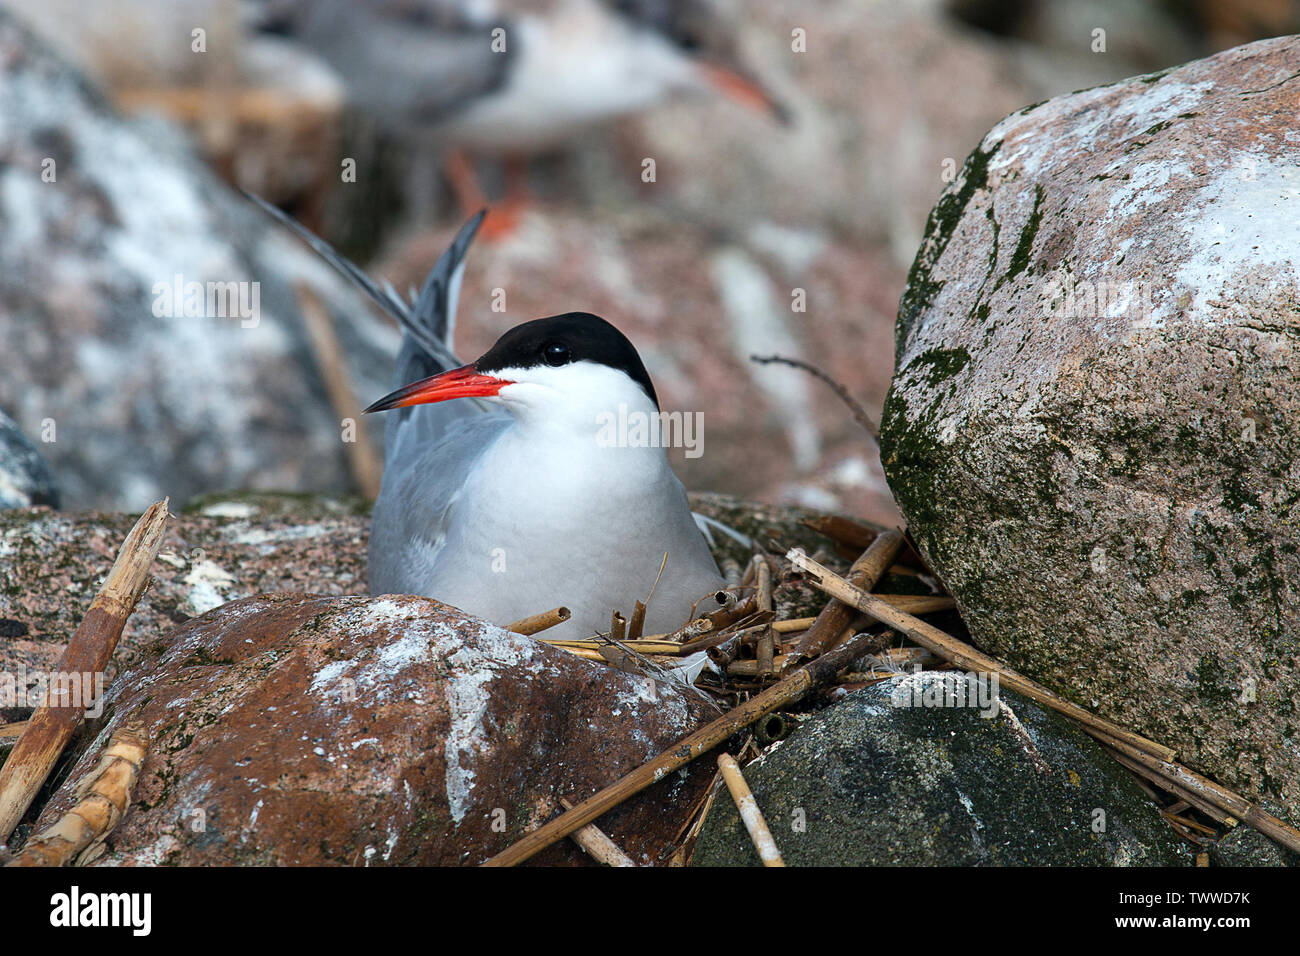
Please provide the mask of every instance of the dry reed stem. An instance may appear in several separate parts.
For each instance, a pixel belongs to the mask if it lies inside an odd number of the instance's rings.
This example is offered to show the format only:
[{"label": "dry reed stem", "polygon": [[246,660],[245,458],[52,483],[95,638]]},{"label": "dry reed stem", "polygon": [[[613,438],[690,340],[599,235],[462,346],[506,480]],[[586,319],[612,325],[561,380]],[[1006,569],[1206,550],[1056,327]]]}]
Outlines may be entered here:
[{"label": "dry reed stem", "polygon": [[507,626],[506,630],[528,636],[533,635],[569,620],[571,613],[567,607],[561,606],[517,621]]},{"label": "dry reed stem", "polygon": [[731,755],[723,753],[718,758],[718,765],[724,780],[764,867],[785,867],[784,863],[772,835],[735,759]]},{"label": "dry reed stem", "polygon": [[839,672],[870,650],[871,635],[860,635],[845,645],[809,663],[672,746],[657,757],[639,767],[565,813],[524,837],[485,863],[490,866],[510,866],[524,861],[575,830],[591,822],[610,809],[710,750],[756,720],[803,697],[810,691],[828,682]]},{"label": "dry reed stem", "polygon": [[[830,648],[857,616],[857,610],[841,601],[831,600],[823,609],[797,646],[792,656],[794,662],[817,656]],[[849,569],[847,578],[864,591],[869,591],[893,562],[903,543],[902,532],[891,530],[878,535]]]},{"label": "dry reed stem", "polygon": [[[570,834],[570,838],[591,857],[603,865],[613,867],[634,867],[635,863],[623,852],[611,838],[592,823]],[[559,802],[566,811],[573,809],[573,803],[562,797]]]},{"label": "dry reed stem", "polygon": [[[108,665],[126,622],[149,582],[149,573],[164,536],[168,499],[164,499],[147,509],[128,534],[111,569],[61,657],[55,671],[62,675],[99,675]],[[0,771],[0,843],[6,841],[32,802],[91,703],[84,701],[52,707],[52,695],[36,710]]]},{"label": "dry reed stem", "polygon": [[114,733],[96,768],[85,776],[73,789],[78,802],[56,822],[32,836],[8,866],[64,866],[75,860],[79,865],[88,862],[102,852],[102,844],[126,811],[147,752],[148,740],[142,724],[126,724]]}]

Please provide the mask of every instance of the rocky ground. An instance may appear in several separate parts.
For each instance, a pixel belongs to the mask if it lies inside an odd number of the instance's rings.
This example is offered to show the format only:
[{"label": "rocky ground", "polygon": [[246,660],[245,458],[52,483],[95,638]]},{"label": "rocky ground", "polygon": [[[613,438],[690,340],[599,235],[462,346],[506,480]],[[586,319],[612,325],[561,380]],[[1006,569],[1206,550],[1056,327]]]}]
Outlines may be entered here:
[{"label": "rocky ground", "polygon": [[[116,730],[135,724],[151,743],[128,813],[97,859],[102,865],[481,863],[554,815],[562,797],[578,800],[656,755],[742,698],[702,692],[649,673],[624,672],[464,616],[427,598],[362,596],[366,511],[356,502],[306,497],[212,496],[170,522],[151,586],[132,617],[113,660],[104,708],[80,731],[14,841],[51,824],[73,804],[75,784],[97,767]],[[961,672],[924,671],[882,683],[857,677],[781,712],[779,721],[733,738],[727,748],[760,755],[745,771],[789,864],[1189,865],[1195,849],[1160,817],[1160,806],[1078,726],[1007,691],[954,707],[934,695]],[[0,595],[0,672],[34,680],[56,662],[133,518],[126,515],[66,515],[32,508],[0,515],[0,552],[14,571]],[[640,865],[680,860],[681,833],[706,799],[714,754],[708,754],[601,818],[601,828]],[[694,507],[778,548],[797,547],[842,573],[848,565],[839,548],[801,524],[807,513],[697,496]],[[710,802],[692,861],[698,865],[750,865],[758,862],[725,791]],[[1289,855],[1241,826],[1212,850],[1219,864],[1285,865]],[[817,614],[825,599],[807,583],[782,578],[776,604],[779,619]],[[929,593],[923,579],[895,572],[879,589],[887,593]],[[540,864],[577,864],[587,859],[565,842],[537,857]],[[948,613],[932,619],[964,636],[960,621]],[[0,721],[26,718],[30,708],[7,708]],[[718,558],[741,556],[733,544],[718,543]]]}]

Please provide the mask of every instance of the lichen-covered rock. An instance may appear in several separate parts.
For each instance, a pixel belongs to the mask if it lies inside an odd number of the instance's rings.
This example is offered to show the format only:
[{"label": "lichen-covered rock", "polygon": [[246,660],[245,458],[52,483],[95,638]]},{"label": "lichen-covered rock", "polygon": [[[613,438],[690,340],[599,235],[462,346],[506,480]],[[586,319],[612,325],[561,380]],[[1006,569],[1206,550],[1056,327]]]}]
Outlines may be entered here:
[{"label": "lichen-covered rock", "polygon": [[48,465],[34,444],[4,412],[0,410],[0,509],[28,508],[42,505],[58,507],[60,495]]},{"label": "lichen-covered rock", "polygon": [[1068,697],[1176,749],[1184,762],[1246,793],[1300,806],[1300,724],[1294,694],[1300,675],[1300,566],[1297,501],[1300,496],[1300,321],[1295,254],[1300,235],[1300,141],[1295,132],[1300,36],[1255,43],[1165,72],[1061,97],[1009,116],[986,135],[934,209],[898,313],[896,370],[882,422],[882,455],[891,486],[925,557],[950,589],[979,645]]},{"label": "lichen-covered rock", "polygon": [[[103,863],[123,865],[478,864],[552,816],[560,798],[583,799],[711,719],[712,705],[675,685],[626,674],[470,618],[429,599],[408,597],[361,598],[279,594],[234,601],[178,628],[152,657],[113,683],[99,732],[68,776],[70,785],[95,766],[114,729],[126,721],[140,721],[152,742],[130,808],[111,837]],[[601,821],[601,827],[641,864],[657,863],[712,774],[684,771],[669,776]],[[68,785],[43,811],[38,828],[58,818],[70,801]],[[582,858],[567,844],[538,859],[554,863]]]},{"label": "lichen-covered rock", "polygon": [[[169,520],[160,553],[151,570],[151,584],[130,618],[108,670],[108,678],[138,662],[145,647],[160,641],[173,627],[230,600],[272,591],[301,591],[330,595],[365,594],[365,555],[369,518],[358,503],[310,496],[235,496],[210,499],[197,513],[184,513]],[[26,667],[29,685],[36,680],[35,671],[53,668],[112,564],[117,550],[138,516],[126,514],[51,512],[45,508],[0,512],[0,670],[13,672]]]},{"label": "lichen-covered rock", "polygon": [[[1190,861],[1173,832],[1128,774],[1075,725],[1013,693],[1001,693],[1015,714],[983,717],[978,708],[918,706],[952,674],[925,672],[866,687],[802,722],[794,734],[745,768],[746,777],[787,865],[859,866],[902,865],[1187,865]],[[734,804],[724,796],[716,801],[697,841],[692,865],[760,865]]]},{"label": "lichen-covered rock", "polygon": [[83,79],[0,9],[0,276],[0,355],[6,356],[0,403],[28,433],[55,432],[42,449],[57,475],[67,507],[141,509],[166,494],[179,506],[188,496],[216,488],[253,487],[339,492],[353,487],[341,419],[348,413],[331,408],[294,292],[302,282],[339,313],[334,329],[359,398],[384,393],[390,385],[397,336],[328,267],[225,185],[197,158],[178,130],[160,121],[123,119]]}]

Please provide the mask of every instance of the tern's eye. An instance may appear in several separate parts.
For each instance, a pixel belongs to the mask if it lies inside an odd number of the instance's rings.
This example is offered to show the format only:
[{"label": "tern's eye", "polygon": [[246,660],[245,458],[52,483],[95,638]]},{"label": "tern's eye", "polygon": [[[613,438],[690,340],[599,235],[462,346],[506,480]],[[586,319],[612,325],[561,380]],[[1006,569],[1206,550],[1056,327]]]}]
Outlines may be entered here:
[{"label": "tern's eye", "polygon": [[562,366],[570,363],[571,359],[570,350],[568,346],[562,343],[551,343],[544,346],[542,352],[544,360],[549,366],[556,367]]}]

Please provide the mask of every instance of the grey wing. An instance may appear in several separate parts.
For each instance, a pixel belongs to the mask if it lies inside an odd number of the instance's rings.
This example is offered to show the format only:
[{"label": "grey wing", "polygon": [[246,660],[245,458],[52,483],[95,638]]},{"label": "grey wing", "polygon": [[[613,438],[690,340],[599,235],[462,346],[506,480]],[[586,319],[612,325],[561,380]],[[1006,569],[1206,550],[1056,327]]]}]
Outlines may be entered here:
[{"label": "grey wing", "polygon": [[[368,554],[368,584],[370,593],[427,594],[461,488],[479,459],[511,423],[508,413],[493,411],[451,421],[436,440],[401,458],[388,457],[381,490],[373,511]],[[429,406],[429,411],[442,406]]]},{"label": "grey wing", "polygon": [[318,55],[342,76],[352,106],[386,123],[403,127],[436,124],[479,96],[492,92],[504,83],[509,53],[494,52],[491,29],[502,24],[470,15],[463,4],[439,0],[274,0],[265,4],[257,21],[263,31],[278,34]]}]

